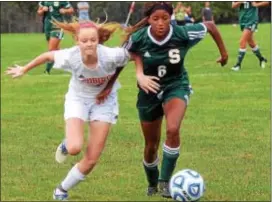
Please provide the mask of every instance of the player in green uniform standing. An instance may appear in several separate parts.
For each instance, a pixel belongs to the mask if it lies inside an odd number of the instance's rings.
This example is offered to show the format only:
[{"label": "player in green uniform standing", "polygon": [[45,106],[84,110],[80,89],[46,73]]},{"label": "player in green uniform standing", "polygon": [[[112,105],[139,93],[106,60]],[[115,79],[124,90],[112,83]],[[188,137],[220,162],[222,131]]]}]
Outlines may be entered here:
[{"label": "player in green uniform standing", "polygon": [[246,1],[244,2],[233,2],[232,4],[232,8],[239,8],[239,22],[242,33],[242,35],[240,39],[240,46],[238,55],[237,62],[232,68],[233,71],[238,71],[241,69],[241,65],[246,52],[246,48],[247,44],[248,43],[250,47],[251,47],[253,52],[259,60],[261,68],[265,68],[267,61],[262,55],[258,46],[256,42],[253,37],[254,32],[257,30],[258,22],[259,19],[258,14],[258,8],[262,6],[266,6],[269,5],[269,2],[254,2]]},{"label": "player in green uniform standing", "polygon": [[[203,38],[208,31],[216,43],[220,51],[221,57],[218,61],[222,66],[227,63],[228,55],[223,42],[221,36],[213,22],[206,22],[199,24],[185,26],[171,25],[170,23],[173,10],[171,3],[163,2],[149,2],[144,4],[144,13],[146,17],[134,26],[129,28],[131,36],[125,46],[126,46],[130,53],[138,56],[142,59],[142,63],[135,59],[137,76],[139,88],[137,106],[145,141],[143,166],[147,177],[148,183],[147,195],[152,195],[158,192],[158,185],[163,197],[170,197],[169,188],[169,181],[175,167],[179,154],[181,148],[180,143],[180,127],[189,101],[190,91],[188,74],[184,66],[184,60],[187,52]],[[166,118],[166,140],[163,145],[163,156],[161,166],[161,171],[159,176],[158,162],[159,164],[158,151],[160,141],[163,116]],[[98,97],[100,102],[110,91],[111,84],[117,77],[113,76],[108,86],[102,91]]]},{"label": "player in green uniform standing", "polygon": [[[53,19],[57,19],[55,20],[62,22],[64,21],[64,16],[67,15],[71,15],[74,11],[71,5],[68,1],[43,1],[39,2],[39,7],[37,13],[40,15],[45,15],[44,24],[44,30],[47,42],[48,42],[48,50],[50,51],[59,49],[60,40],[63,38],[63,34],[62,30],[55,26],[52,22]],[[49,73],[53,66],[53,63],[47,63],[45,72]]]}]

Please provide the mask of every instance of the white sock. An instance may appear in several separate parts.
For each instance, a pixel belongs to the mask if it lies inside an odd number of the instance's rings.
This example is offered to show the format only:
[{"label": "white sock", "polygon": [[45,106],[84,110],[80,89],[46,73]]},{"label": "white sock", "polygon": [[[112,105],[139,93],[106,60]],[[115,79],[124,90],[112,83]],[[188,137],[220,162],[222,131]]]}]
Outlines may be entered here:
[{"label": "white sock", "polygon": [[258,45],[257,45],[253,48],[252,49],[253,52],[258,50],[259,49]]},{"label": "white sock", "polygon": [[143,160],[143,164],[147,167],[153,167],[158,166],[159,162],[159,158],[157,157],[155,161],[151,163],[147,163],[145,160]]},{"label": "white sock", "polygon": [[74,187],[75,186],[80,182],[85,179],[85,175],[80,172],[77,166],[79,165],[77,163],[69,172],[64,180],[62,181],[61,186],[63,190],[67,191]]}]

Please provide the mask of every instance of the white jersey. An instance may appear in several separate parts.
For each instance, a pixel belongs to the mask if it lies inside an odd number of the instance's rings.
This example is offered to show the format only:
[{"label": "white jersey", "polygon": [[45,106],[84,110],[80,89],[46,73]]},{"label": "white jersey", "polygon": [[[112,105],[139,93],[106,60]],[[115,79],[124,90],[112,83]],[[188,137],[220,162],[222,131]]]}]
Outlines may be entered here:
[{"label": "white jersey", "polygon": [[[109,80],[113,75],[118,67],[123,67],[129,62],[130,56],[127,50],[123,48],[110,48],[102,45],[98,45],[97,50],[98,59],[97,68],[93,69],[88,68],[84,65],[79,47],[77,46],[71,48],[60,50],[54,52],[54,68],[63,69],[72,73],[72,76],[69,85],[69,89],[66,95],[66,98],[78,97],[79,98],[95,99],[97,94],[105,87]],[[118,81],[113,86],[112,92],[116,92],[120,85]]]}]

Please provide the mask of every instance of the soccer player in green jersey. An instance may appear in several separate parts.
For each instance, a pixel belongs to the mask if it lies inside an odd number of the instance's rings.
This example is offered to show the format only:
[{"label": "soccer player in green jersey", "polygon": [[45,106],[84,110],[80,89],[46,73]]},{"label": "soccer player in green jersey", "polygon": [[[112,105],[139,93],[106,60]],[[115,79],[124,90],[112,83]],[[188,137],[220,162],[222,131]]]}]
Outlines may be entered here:
[{"label": "soccer player in green jersey", "polygon": [[[63,35],[63,33],[61,29],[56,26],[52,23],[52,20],[55,19],[58,21],[63,22],[64,20],[64,16],[67,15],[71,15],[74,11],[71,5],[68,1],[42,1],[40,2],[39,3],[39,7],[37,13],[40,15],[45,15],[44,24],[44,30],[47,42],[48,42],[48,50],[50,51],[59,49],[60,40],[62,39]],[[49,74],[53,66],[52,62],[48,63],[47,63],[45,72]]]},{"label": "soccer player in green jersey", "polygon": [[251,47],[253,52],[259,60],[261,68],[265,68],[265,66],[267,62],[266,58],[263,57],[257,44],[253,37],[254,32],[257,30],[258,22],[259,19],[258,14],[258,8],[262,6],[266,6],[269,5],[269,2],[254,2],[246,1],[244,2],[233,2],[232,4],[232,8],[239,8],[239,22],[242,33],[242,35],[240,39],[240,46],[237,61],[235,65],[232,68],[233,71],[237,71],[241,70],[241,65],[244,58],[246,51],[246,47],[248,43],[250,47]]},{"label": "soccer player in green jersey", "polygon": [[[200,41],[203,39],[207,32],[212,36],[220,51],[221,57],[218,61],[223,66],[227,63],[228,55],[224,44],[220,34],[213,22],[206,22],[198,24],[185,26],[171,25],[170,23],[173,10],[171,3],[163,2],[149,2],[144,4],[144,10],[145,18],[138,23],[133,27],[128,28],[129,34],[132,34],[125,45],[131,54],[137,55],[142,59],[142,63],[135,59],[138,84],[139,88],[137,106],[145,141],[143,165],[147,178],[148,184],[147,195],[150,196],[158,192],[158,186],[163,197],[170,197],[169,188],[169,181],[174,170],[181,149],[180,138],[180,128],[189,102],[190,90],[189,79],[188,74],[184,66],[184,62],[187,52]],[[158,151],[161,135],[161,128],[164,115],[166,119],[166,140],[163,145],[163,154],[160,175],[158,167],[159,162]],[[111,86],[109,85],[102,91],[98,97],[100,100],[110,92]],[[110,83],[116,79],[116,76],[111,79]]]}]

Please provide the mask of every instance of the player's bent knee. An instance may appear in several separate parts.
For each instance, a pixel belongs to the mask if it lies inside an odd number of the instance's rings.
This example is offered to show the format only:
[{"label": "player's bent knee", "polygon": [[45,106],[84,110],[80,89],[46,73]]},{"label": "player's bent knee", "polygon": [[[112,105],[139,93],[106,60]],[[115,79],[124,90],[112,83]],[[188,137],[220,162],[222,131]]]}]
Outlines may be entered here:
[{"label": "player's bent knee", "polygon": [[167,138],[178,138],[179,136],[179,126],[178,126],[174,124],[168,124],[167,129]]},{"label": "player's bent knee", "polygon": [[67,147],[67,150],[70,155],[77,155],[81,152],[82,148],[82,144],[73,144],[69,145],[69,144],[65,147]]}]

